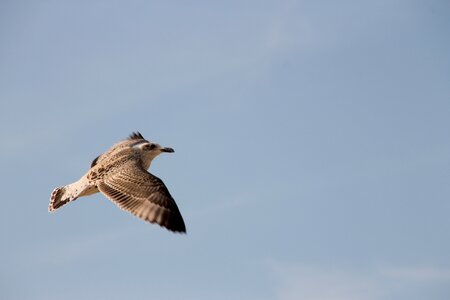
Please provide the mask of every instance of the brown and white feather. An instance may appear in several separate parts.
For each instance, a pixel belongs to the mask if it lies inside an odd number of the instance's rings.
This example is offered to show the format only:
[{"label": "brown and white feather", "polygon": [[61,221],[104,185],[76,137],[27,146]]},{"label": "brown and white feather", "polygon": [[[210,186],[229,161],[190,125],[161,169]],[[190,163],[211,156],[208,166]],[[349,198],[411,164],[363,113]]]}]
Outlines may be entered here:
[{"label": "brown and white feather", "polygon": [[184,222],[177,205],[164,184],[159,178],[151,174],[138,165],[136,161],[129,161],[129,162],[109,172],[98,185],[99,190],[122,209],[131,213],[139,218],[152,223],[155,223],[172,231],[179,232],[185,232],[186,230]]}]

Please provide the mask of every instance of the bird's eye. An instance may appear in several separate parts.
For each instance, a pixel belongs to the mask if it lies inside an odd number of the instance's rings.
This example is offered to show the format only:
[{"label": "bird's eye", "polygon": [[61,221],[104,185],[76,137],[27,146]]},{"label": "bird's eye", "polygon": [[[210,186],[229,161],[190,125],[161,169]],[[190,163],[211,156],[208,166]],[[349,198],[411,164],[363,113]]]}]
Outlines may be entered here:
[{"label": "bird's eye", "polygon": [[154,149],[158,146],[155,144],[147,144],[143,145],[142,149],[146,151],[149,151]]}]

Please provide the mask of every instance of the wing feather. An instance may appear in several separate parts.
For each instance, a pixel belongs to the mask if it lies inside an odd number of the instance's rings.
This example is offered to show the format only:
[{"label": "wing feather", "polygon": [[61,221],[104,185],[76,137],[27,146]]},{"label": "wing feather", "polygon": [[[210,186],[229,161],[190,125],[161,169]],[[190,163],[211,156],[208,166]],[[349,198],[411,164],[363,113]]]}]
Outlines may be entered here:
[{"label": "wing feather", "polygon": [[98,184],[98,189],[108,198],[122,209],[131,213],[139,218],[149,222],[158,224],[163,227],[175,232],[186,232],[185,224],[176,203],[161,179],[151,174],[131,160],[130,162],[113,171]]}]

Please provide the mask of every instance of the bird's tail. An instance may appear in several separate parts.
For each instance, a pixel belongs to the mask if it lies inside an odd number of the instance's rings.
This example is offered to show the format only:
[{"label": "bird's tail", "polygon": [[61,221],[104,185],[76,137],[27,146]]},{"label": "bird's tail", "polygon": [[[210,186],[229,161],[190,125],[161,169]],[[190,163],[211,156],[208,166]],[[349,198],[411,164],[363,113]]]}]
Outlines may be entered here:
[{"label": "bird's tail", "polygon": [[67,188],[69,186],[64,186],[62,187],[58,187],[53,190],[51,194],[49,208],[48,207],[49,212],[52,212],[71,201],[72,201],[78,198],[67,190],[71,190]]}]

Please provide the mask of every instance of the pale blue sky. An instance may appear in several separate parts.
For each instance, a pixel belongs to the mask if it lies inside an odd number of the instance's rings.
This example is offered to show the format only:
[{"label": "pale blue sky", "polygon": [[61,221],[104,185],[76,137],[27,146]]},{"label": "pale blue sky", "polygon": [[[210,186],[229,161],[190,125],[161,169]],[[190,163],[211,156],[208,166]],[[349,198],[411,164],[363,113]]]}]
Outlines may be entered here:
[{"label": "pale blue sky", "polygon": [[[0,220],[0,299],[116,299],[399,300],[445,300],[450,298],[450,76],[449,1],[370,1],[0,1],[0,124],[3,207]],[[187,225],[188,235],[178,235],[143,222],[118,209],[101,194],[77,200],[51,215],[47,211],[50,192],[54,187],[74,181],[86,171],[94,157],[137,129],[148,139],[176,149],[175,154],[158,156],[150,171],[163,179],[177,202]]]}]

